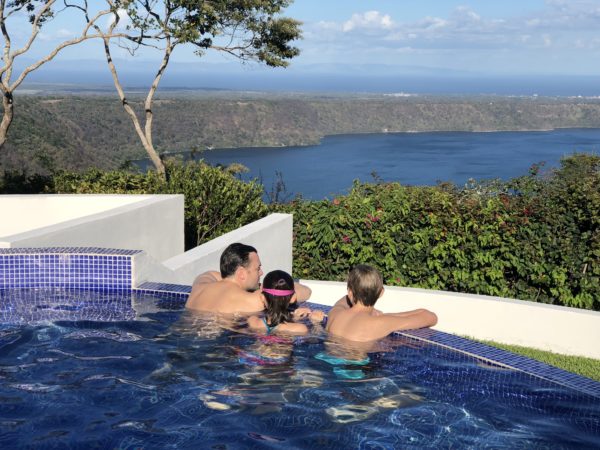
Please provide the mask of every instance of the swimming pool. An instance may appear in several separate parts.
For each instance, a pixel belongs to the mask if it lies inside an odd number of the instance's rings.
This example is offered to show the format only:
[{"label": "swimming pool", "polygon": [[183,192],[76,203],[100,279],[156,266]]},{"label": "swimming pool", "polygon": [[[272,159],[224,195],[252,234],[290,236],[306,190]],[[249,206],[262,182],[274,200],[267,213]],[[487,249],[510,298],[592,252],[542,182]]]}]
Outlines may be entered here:
[{"label": "swimming pool", "polygon": [[[597,447],[600,443],[600,391],[594,382],[581,390],[466,353],[487,347],[431,330],[390,336],[363,361],[345,361],[332,355],[337,345],[318,330],[305,337],[267,342],[236,329],[236,324],[219,324],[215,318],[184,311],[185,292],[159,293],[150,289],[120,292],[36,287],[0,291],[0,447],[151,448],[311,448],[408,448],[415,447],[566,448]],[[461,351],[445,347],[450,344],[454,347],[469,346]]]},{"label": "swimming pool", "polygon": [[193,314],[183,308],[190,287],[147,282],[133,288],[137,251],[88,248],[50,248],[42,249],[0,249],[0,448],[273,448],[384,448],[459,447],[588,448],[600,446],[600,383],[519,356],[444,333],[427,329],[395,334],[370,351],[345,348],[316,329],[312,335],[293,340],[265,340],[246,334],[240,325]]}]

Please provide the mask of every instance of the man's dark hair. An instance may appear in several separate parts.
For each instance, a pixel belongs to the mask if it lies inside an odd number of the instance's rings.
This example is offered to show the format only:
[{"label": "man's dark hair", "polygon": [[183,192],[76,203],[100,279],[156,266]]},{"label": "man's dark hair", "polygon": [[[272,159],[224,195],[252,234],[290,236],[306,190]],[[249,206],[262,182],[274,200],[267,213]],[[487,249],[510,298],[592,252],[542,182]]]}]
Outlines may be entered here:
[{"label": "man's dark hair", "polygon": [[249,263],[249,253],[257,253],[257,250],[251,246],[239,243],[232,243],[223,252],[220,259],[220,271],[222,279],[232,276],[240,266],[243,267],[247,267]]}]

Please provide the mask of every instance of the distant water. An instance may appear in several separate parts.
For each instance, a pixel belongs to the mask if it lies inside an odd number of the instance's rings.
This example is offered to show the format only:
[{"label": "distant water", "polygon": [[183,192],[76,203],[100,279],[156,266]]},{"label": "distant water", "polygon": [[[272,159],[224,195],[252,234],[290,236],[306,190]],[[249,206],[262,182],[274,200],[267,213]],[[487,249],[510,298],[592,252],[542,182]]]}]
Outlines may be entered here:
[{"label": "distant water", "polygon": [[534,132],[442,132],[335,135],[324,137],[319,145],[300,147],[270,148],[242,148],[205,151],[200,156],[210,163],[227,165],[237,161],[251,169],[243,178],[261,177],[267,191],[271,188],[277,170],[282,173],[288,194],[300,194],[307,199],[320,199],[346,193],[354,180],[373,181],[373,172],[386,181],[396,181],[408,185],[434,185],[439,181],[449,181],[461,186],[470,178],[479,179],[500,178],[504,180],[526,174],[533,163],[546,162],[546,167],[558,167],[561,157],[577,152],[600,154],[600,129],[561,129],[552,131]]}]

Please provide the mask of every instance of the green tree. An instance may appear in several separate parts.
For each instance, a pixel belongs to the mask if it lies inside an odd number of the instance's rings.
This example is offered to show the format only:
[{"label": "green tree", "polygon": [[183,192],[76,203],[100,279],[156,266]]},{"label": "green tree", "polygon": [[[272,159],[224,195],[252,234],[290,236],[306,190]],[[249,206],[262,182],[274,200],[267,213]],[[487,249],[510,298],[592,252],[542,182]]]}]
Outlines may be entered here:
[{"label": "green tree", "polygon": [[[0,29],[3,45],[2,64],[0,68],[0,90],[3,95],[3,115],[0,125],[0,150],[4,146],[8,132],[14,117],[14,92],[21,84],[29,74],[53,59],[63,49],[77,44],[83,41],[101,37],[117,37],[112,32],[90,33],[91,29],[102,30],[98,24],[100,19],[112,13],[111,9],[98,11],[93,15],[86,15],[86,24],[79,36],[62,42],[47,54],[23,69],[20,73],[16,73],[15,61],[30,51],[39,34],[42,25],[73,6],[81,10],[86,10],[87,1],[83,0],[81,6],[65,1],[64,8],[58,10],[55,6],[56,0],[0,0]],[[22,46],[15,49],[11,37],[23,30],[28,19],[31,29]],[[119,34],[120,38],[127,35]],[[12,33],[15,28],[17,33]]]},{"label": "green tree", "polygon": [[[256,61],[272,67],[287,67],[290,59],[300,54],[298,49],[290,44],[301,37],[300,22],[279,15],[291,2],[287,0],[165,0],[161,2],[142,0],[106,0],[113,12],[114,19],[104,39],[105,56],[122,105],[132,121],[138,136],[158,172],[164,176],[165,168],[154,146],[152,139],[153,109],[153,99],[161,79],[167,67],[172,54],[176,47],[186,44],[194,46],[196,55],[201,56],[208,50],[222,52],[244,61]],[[159,49],[162,56],[157,72],[145,98],[142,112],[138,115],[126,96],[119,78],[116,65],[111,55],[112,34],[123,26],[129,35],[127,39],[116,40],[116,45],[127,48],[133,55],[142,47]]]}]

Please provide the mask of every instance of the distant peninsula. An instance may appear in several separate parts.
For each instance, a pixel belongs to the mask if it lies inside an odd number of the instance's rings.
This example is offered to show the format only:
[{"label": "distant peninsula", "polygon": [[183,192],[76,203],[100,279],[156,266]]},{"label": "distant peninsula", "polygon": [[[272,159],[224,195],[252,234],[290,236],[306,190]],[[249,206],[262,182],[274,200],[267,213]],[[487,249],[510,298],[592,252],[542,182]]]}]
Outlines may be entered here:
[{"label": "distant peninsula", "polygon": [[[155,102],[154,142],[162,153],[237,147],[314,145],[325,135],[361,133],[453,131],[529,131],[559,128],[600,128],[600,98],[470,96],[416,96],[400,94],[328,95],[244,93],[230,92],[187,92],[180,90],[161,94]],[[32,172],[46,171],[50,168],[83,169],[89,167],[116,168],[131,160],[146,156],[116,96],[107,92],[30,93],[16,97],[16,116],[7,144],[0,155],[0,166],[5,169],[17,169]],[[142,101],[134,96],[131,101]]]}]

